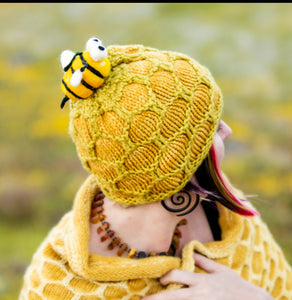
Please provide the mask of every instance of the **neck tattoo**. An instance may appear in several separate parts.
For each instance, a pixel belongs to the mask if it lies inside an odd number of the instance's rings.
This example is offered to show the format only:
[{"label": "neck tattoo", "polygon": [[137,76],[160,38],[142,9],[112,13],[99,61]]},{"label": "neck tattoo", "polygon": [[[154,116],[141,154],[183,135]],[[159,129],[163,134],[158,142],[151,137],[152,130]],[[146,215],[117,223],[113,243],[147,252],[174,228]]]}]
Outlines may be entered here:
[{"label": "neck tattoo", "polygon": [[199,204],[200,198],[198,194],[196,194],[196,198],[194,201],[192,198],[190,194],[190,193],[185,190],[181,190],[181,191],[172,196],[171,197],[170,199],[162,200],[161,203],[163,207],[167,210],[171,212],[176,213],[177,216],[183,216],[193,211],[197,206]]},{"label": "neck tattoo", "polygon": [[109,222],[107,222],[103,207],[104,202],[103,200],[105,197],[103,193],[99,192],[95,197],[92,203],[91,216],[91,223],[94,224],[100,223],[100,225],[97,229],[97,234],[101,235],[100,240],[102,242],[108,241],[110,242],[107,247],[108,250],[113,250],[115,247],[117,250],[117,255],[121,256],[125,253],[127,253],[127,257],[132,258],[143,258],[151,256],[163,255],[174,256],[176,252],[179,247],[179,240],[182,236],[179,227],[188,223],[186,219],[181,220],[177,225],[174,231],[171,245],[168,252],[162,252],[158,253],[152,252],[147,253],[143,251],[138,251],[134,248],[129,247],[128,244],[124,243],[120,238],[116,236],[114,231],[111,230]]}]

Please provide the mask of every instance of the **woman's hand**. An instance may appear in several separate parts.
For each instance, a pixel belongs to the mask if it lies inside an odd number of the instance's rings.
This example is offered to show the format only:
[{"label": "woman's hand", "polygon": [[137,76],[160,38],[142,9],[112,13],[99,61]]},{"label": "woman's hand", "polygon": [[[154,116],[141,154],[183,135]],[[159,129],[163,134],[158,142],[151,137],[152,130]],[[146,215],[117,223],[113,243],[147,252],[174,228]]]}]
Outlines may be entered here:
[{"label": "woman's hand", "polygon": [[207,300],[258,300],[269,300],[273,299],[267,292],[243,279],[232,270],[225,266],[217,263],[199,254],[194,254],[195,261],[196,265],[207,272],[209,274],[187,272],[176,269],[170,271],[160,278],[161,285],[167,285],[171,283],[176,283],[188,286],[187,287],[175,290],[171,290],[144,297],[140,300]]}]

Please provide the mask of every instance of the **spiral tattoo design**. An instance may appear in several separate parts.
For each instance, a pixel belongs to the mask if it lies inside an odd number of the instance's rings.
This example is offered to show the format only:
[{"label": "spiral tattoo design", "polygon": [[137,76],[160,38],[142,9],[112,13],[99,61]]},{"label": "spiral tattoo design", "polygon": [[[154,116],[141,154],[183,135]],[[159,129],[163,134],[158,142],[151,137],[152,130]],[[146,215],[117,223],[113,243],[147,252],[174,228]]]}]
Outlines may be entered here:
[{"label": "spiral tattoo design", "polygon": [[190,213],[191,212],[196,208],[199,203],[200,198],[198,194],[196,194],[196,199],[194,200],[193,201],[191,196],[187,191],[183,190],[178,193],[172,196],[171,195],[170,201],[168,200],[162,200],[161,203],[164,208],[169,211],[175,213],[177,213],[177,216],[183,216]]}]

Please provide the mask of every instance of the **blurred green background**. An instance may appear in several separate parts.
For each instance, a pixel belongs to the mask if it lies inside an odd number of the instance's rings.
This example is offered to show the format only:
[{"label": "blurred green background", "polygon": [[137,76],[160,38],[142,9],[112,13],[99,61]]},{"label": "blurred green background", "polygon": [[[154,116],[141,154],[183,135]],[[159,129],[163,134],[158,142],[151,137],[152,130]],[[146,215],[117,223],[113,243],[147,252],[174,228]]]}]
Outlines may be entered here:
[{"label": "blurred green background", "polygon": [[71,207],[76,191],[87,176],[87,172],[82,167],[73,144],[67,132],[68,124],[68,104],[62,111],[59,107],[62,97],[60,83],[63,72],[58,57],[64,49],[83,51],[88,38],[96,34],[106,46],[113,44],[141,44],[156,48],[181,52],[193,57],[209,68],[221,88],[225,102],[223,118],[233,129],[233,135],[226,144],[226,155],[222,168],[235,185],[249,195],[254,195],[251,202],[261,211],[262,216],[282,248],[288,260],[292,264],[292,167],[292,84],[292,4],[278,3],[187,3],[183,4],[157,3],[14,3],[10,4],[0,3],[0,99],[1,142],[0,147],[0,298],[4,300],[17,299],[23,274],[35,251],[48,232]]}]

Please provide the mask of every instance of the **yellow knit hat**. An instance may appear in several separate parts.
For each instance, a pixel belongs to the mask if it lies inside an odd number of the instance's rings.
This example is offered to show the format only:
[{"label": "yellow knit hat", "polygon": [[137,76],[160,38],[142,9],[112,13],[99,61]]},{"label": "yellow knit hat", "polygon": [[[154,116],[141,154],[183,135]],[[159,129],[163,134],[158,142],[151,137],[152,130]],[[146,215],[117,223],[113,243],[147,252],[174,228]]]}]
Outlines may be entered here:
[{"label": "yellow knit hat", "polygon": [[194,60],[182,54],[169,51],[163,51],[138,45],[112,46],[107,47],[108,59],[111,65],[111,70],[101,86],[91,96],[83,100],[71,100],[70,121],[69,132],[76,144],[79,156],[85,168],[95,175],[98,183],[106,196],[119,203],[127,205],[143,204],[162,200],[176,193],[184,187],[208,153],[216,131],[222,108],[222,99],[220,91],[209,71]]}]

